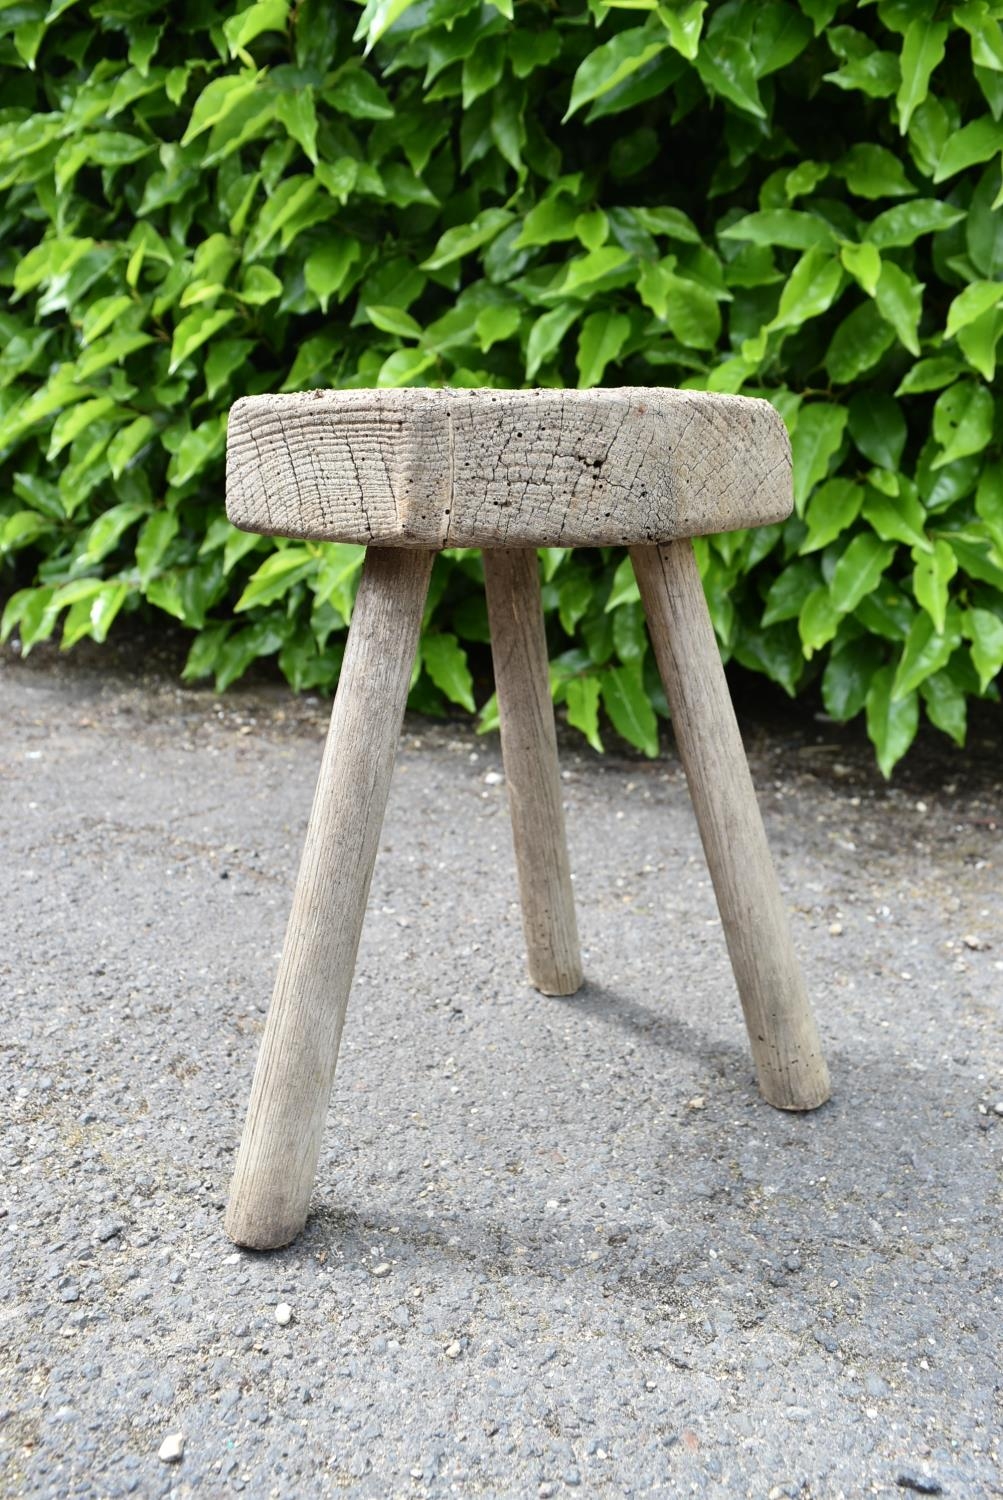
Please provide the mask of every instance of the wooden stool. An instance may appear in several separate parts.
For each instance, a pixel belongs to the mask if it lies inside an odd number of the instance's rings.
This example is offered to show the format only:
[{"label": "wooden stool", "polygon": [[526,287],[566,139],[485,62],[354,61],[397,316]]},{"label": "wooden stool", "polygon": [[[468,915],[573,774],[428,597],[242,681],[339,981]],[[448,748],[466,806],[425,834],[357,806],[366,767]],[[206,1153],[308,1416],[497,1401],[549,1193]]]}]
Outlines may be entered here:
[{"label": "wooden stool", "polygon": [[583,981],[563,816],[536,547],[628,545],[713,881],[763,1096],[779,1109],[812,1110],[829,1096],[828,1074],[794,950],[690,541],[692,536],[780,521],[792,511],[790,450],[784,423],[766,401],[677,390],[628,388],[590,391],[359,390],[251,397],[234,404],[228,426],[227,510],[233,524],[253,532],[367,544],[368,551],[351,625],[275,991],[265,1028],[226,1218],[227,1233],[239,1244],[263,1249],[287,1244],[305,1222],[434,554],[443,547],[482,547],[505,765],[531,980],[545,994],[572,995]]}]

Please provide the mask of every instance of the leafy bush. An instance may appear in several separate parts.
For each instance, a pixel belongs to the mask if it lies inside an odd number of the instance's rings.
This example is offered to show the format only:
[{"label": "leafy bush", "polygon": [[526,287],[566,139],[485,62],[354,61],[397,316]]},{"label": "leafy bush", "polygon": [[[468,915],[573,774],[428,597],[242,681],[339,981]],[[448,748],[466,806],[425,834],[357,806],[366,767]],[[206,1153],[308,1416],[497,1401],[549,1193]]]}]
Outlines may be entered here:
[{"label": "leafy bush", "polygon": [[[840,721],[864,713],[886,775],[914,737],[920,712],[962,744],[968,697],[991,694],[1003,660],[1003,482],[994,376],[1003,315],[1003,42],[1001,1],[837,0],[519,0],[370,0],[361,13],[327,0],[260,0],[223,20],[206,0],[166,8],[152,0],[0,0],[0,551],[6,552],[4,633],[17,629],[24,650],[61,628],[63,644],[105,636],[119,612],[154,605],[195,631],[185,675],[227,686],[257,657],[274,654],[296,688],[333,683],[360,563],[360,548],[263,541],[234,531],[220,512],[226,409],[241,394],[329,385],[666,384],[769,396],[790,425],[798,512],[787,524],[696,544],[722,651],[795,693],[818,682],[827,712]],[[617,552],[546,552],[543,563],[555,691],[573,723],[598,744],[600,703],[620,733],[654,754],[661,700],[629,566]],[[478,555],[452,551],[437,559],[414,704],[475,703],[466,650],[487,640]]]}]

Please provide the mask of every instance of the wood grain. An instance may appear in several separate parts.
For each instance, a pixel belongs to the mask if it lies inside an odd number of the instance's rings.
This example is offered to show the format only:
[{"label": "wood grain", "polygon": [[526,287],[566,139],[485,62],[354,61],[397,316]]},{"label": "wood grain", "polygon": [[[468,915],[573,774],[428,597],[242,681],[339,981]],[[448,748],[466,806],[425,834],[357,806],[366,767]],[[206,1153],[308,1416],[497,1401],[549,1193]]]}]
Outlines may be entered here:
[{"label": "wood grain", "polygon": [[483,558],[503,756],[530,978],[537,989],[548,995],[571,995],[582,985],[582,971],[563,815],[562,795],[537,556],[535,549],[484,550]]},{"label": "wood grain", "polygon": [[587,546],[655,542],[782,520],[792,508],[790,447],[783,421],[767,401],[654,387],[601,390],[351,390],[245,397],[230,412],[227,452],[227,511],[234,525],[267,534],[403,546]]},{"label": "wood grain", "polygon": [[747,1026],[762,1093],[770,1103],[782,1109],[805,1110],[819,1106],[830,1096],[829,1076],[797,959],[691,543],[681,540],[661,547],[634,547],[631,554],[714,887]]},{"label": "wood grain", "polygon": [[339,1045],[433,559],[431,551],[370,548],[354,610],[274,994],[264,1032],[226,1217],[227,1234],[237,1243],[264,1250],[289,1243],[305,1222],[318,1160]]}]

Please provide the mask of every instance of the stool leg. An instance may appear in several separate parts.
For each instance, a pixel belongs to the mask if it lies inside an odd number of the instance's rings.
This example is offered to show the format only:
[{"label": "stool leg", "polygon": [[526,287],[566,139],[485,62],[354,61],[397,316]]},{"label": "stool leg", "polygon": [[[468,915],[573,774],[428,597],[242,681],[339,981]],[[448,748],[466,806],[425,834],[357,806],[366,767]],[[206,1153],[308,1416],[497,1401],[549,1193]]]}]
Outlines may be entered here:
[{"label": "stool leg", "polygon": [[829,1076],[794,948],[691,543],[683,539],[666,545],[631,548],[632,558],[717,899],[763,1095],[770,1104],[783,1109],[805,1110],[817,1107],[830,1096]]},{"label": "stool leg", "polygon": [[271,1007],[267,1018],[229,1200],[225,1229],[236,1243],[262,1250],[290,1243],[304,1225],[317,1166],[342,1029],[434,554],[428,550],[369,548],[356,601]]},{"label": "stool leg", "polygon": [[582,971],[564,823],[556,737],[542,609],[538,559],[534,548],[485,549],[483,558],[502,746],[530,977],[537,990],[553,995],[572,995],[582,984]]}]

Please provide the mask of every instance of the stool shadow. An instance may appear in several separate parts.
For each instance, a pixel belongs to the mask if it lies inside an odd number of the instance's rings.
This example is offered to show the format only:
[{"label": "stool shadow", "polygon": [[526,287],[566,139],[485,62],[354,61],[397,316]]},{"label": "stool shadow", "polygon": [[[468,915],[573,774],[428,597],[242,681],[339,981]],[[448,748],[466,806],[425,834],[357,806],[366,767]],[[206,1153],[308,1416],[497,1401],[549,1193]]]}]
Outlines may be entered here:
[{"label": "stool shadow", "polygon": [[[315,1198],[304,1233],[294,1246],[277,1253],[291,1263],[333,1250],[347,1265],[363,1266],[373,1258],[373,1240],[395,1245],[416,1279],[462,1269],[509,1281],[600,1285],[644,1309],[656,1306],[682,1323],[720,1303],[719,1277],[702,1284],[689,1273],[706,1263],[706,1235],[724,1244],[742,1242],[758,1247],[738,1277],[755,1303],[753,1322],[790,1295],[779,1257],[796,1249],[814,1269],[873,1250],[887,1264],[929,1264],[932,1253],[920,1237],[898,1234],[893,1227],[873,1245],[867,1237],[875,1203],[897,1198],[934,1205],[949,1190],[969,1156],[967,1136],[952,1123],[953,1086],[926,1079],[923,1117],[931,1126],[924,1144],[889,1150],[888,1117],[906,1116],[915,1098],[916,1080],[878,1057],[869,1057],[867,1090],[845,1095],[821,1111],[795,1116],[763,1109],[757,1141],[763,1159],[748,1182],[718,1182],[713,1192],[694,1202],[689,1189],[710,1149],[735,1151],[735,1126],[721,1121],[700,1132],[679,1131],[674,1143],[676,1159],[665,1194],[653,1192],[650,1180],[639,1196],[640,1222],[618,1233],[616,1215],[598,1236],[595,1209],[577,1208],[551,1232],[536,1213],[532,1193],[510,1214],[477,1199],[458,1202],[432,1219],[399,1198],[364,1208]],[[771,1179],[771,1157],[793,1145],[798,1154],[784,1156],[784,1190],[776,1199],[762,1196],[760,1183]],[[832,1199],[844,1206],[819,1213],[815,1183],[824,1165]],[[860,1070],[860,1057],[837,1049],[834,1060],[844,1078]],[[936,1213],[933,1206],[918,1219],[933,1242]],[[682,1224],[676,1245],[666,1233],[666,1225]],[[853,1148],[841,1154],[830,1149],[837,1139]],[[588,997],[593,1003],[605,1003],[606,991]]]},{"label": "stool shadow", "polygon": [[[740,1073],[743,1079],[754,1071],[747,1044],[722,1040],[715,1040],[672,1013],[667,1003],[666,1014],[653,1009],[630,996],[587,980],[574,996],[547,997],[564,1010],[618,1027],[634,1037],[641,1038],[651,1046],[684,1055],[718,1071]],[[737,1003],[732,995],[725,997],[725,1003]]]}]

